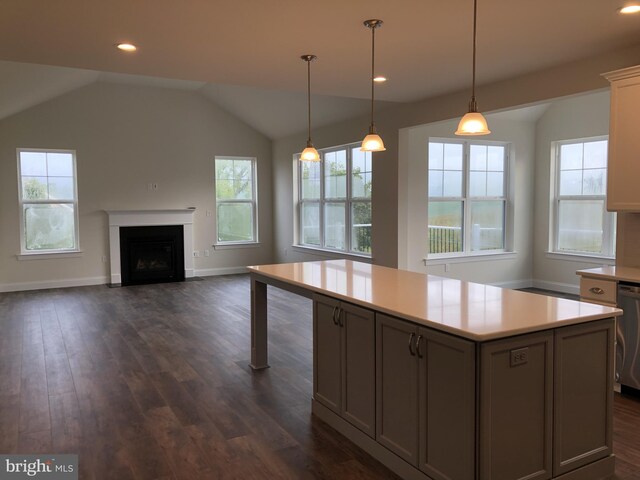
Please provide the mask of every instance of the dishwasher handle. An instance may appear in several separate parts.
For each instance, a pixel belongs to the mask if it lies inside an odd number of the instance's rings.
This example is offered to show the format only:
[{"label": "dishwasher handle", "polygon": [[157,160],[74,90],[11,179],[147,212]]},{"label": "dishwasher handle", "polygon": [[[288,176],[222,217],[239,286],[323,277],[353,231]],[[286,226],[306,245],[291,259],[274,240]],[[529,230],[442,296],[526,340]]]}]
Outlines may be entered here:
[{"label": "dishwasher handle", "polygon": [[619,295],[636,299],[640,299],[640,286],[624,285],[619,285],[618,290],[618,296]]}]

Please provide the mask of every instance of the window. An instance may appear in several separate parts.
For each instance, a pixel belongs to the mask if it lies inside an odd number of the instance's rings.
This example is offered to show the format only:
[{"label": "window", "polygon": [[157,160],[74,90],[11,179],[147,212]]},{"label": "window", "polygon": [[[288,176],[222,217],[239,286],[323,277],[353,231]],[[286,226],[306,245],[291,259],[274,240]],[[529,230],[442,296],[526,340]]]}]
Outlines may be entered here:
[{"label": "window", "polygon": [[18,162],[21,250],[22,254],[37,253],[54,253],[78,250],[78,212],[75,151],[62,150],[18,149]]},{"label": "window", "polygon": [[366,255],[371,255],[371,212],[372,160],[370,152],[361,152],[359,143],[350,145],[319,150],[321,162],[300,162],[298,154],[295,159],[298,170],[298,244],[322,249]]},{"label": "window", "polygon": [[553,251],[559,253],[568,253],[612,257],[615,249],[615,214],[606,211],[607,138],[596,138],[566,141],[555,143],[555,195],[554,210],[555,228],[551,228]]},{"label": "window", "polygon": [[462,255],[493,251],[505,251],[506,234],[507,184],[507,145],[494,142],[489,142],[442,140],[430,140],[428,151],[428,244],[427,249],[429,255]]},{"label": "window", "polygon": [[255,158],[233,157],[215,157],[215,166],[216,217],[217,223],[217,244],[257,243],[257,212],[256,205]]}]

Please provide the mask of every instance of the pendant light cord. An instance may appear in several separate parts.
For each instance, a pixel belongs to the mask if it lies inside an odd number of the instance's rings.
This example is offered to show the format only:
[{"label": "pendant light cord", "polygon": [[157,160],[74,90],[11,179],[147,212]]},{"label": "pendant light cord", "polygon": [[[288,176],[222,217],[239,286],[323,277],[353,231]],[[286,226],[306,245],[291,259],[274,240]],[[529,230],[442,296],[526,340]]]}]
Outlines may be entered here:
[{"label": "pendant light cord", "polygon": [[371,129],[375,128],[374,127],[374,87],[375,63],[374,65],[375,59],[375,33],[376,27],[375,25],[371,28],[372,34],[372,48],[371,71]]},{"label": "pendant light cord", "polygon": [[476,106],[475,92],[476,72],[476,40],[477,34],[476,36],[477,14],[477,0],[474,0],[473,28],[473,52],[472,75],[472,96],[471,101],[473,106],[475,112]]},{"label": "pendant light cord", "polygon": [[308,127],[308,140],[307,142],[309,146],[311,143],[311,110],[310,89],[310,67],[311,59],[307,60],[308,72]]}]

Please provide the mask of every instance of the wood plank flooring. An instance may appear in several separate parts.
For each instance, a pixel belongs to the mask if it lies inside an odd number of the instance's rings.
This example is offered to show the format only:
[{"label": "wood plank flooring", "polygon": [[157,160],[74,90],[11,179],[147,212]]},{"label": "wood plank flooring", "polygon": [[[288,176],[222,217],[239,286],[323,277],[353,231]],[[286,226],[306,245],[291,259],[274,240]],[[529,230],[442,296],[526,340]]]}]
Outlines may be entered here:
[{"label": "wood plank flooring", "polygon": [[[247,365],[250,357],[249,280],[245,274],[182,283],[141,286],[111,289],[101,286],[0,294],[0,453],[79,453],[81,479],[394,479],[398,477],[310,414],[312,383],[311,301],[274,289],[269,289],[269,329],[270,369],[253,373]],[[617,455],[617,480],[640,480],[640,399],[615,396],[615,451]]]}]

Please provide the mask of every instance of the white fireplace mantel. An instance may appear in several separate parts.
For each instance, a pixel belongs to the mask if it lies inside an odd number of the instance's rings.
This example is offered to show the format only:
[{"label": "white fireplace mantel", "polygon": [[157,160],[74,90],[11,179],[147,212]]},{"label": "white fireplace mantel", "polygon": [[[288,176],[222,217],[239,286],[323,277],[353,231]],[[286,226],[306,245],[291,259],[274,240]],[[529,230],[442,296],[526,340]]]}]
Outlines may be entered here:
[{"label": "white fireplace mantel", "polygon": [[111,282],[112,286],[121,284],[120,227],[140,226],[183,225],[184,253],[185,279],[194,277],[193,251],[193,215],[196,209],[172,209],[168,210],[107,210],[109,221],[109,231]]}]

